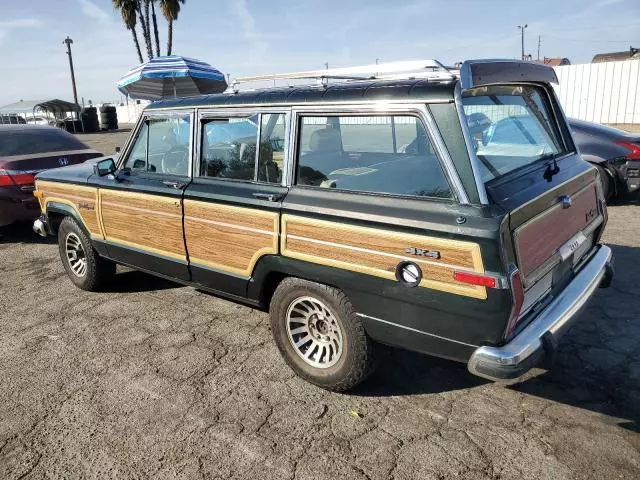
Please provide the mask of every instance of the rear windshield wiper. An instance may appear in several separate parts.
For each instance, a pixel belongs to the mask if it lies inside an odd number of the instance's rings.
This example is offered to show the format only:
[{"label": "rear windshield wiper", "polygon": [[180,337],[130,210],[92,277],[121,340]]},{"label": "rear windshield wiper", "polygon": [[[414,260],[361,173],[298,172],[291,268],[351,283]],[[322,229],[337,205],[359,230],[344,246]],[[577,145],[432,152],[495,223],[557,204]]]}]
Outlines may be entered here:
[{"label": "rear windshield wiper", "polygon": [[550,182],[555,174],[559,173],[560,169],[557,163],[557,155],[553,154],[549,154],[541,157],[536,161],[541,161],[551,159],[547,166],[543,175],[543,178]]}]

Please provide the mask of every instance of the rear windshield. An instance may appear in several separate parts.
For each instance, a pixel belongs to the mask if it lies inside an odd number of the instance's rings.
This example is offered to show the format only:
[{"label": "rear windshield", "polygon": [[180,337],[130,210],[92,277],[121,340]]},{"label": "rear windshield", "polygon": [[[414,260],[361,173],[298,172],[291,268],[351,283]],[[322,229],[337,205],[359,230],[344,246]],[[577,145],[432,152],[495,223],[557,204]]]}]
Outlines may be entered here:
[{"label": "rear windshield", "polygon": [[463,107],[475,152],[482,165],[482,178],[486,182],[519,168],[537,161],[553,158],[564,153],[564,148],[543,90],[533,86],[490,86],[470,90],[463,93]]},{"label": "rear windshield", "polygon": [[70,134],[62,130],[55,128],[41,128],[37,129],[21,129],[0,131],[0,157],[37,154],[51,152],[55,152],[88,149],[88,147]]}]

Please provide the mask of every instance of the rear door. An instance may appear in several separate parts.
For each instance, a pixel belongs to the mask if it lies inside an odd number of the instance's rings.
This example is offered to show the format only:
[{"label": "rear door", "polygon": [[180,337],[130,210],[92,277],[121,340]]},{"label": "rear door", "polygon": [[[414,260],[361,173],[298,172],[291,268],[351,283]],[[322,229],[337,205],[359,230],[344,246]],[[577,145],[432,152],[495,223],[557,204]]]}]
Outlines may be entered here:
[{"label": "rear door", "polygon": [[521,314],[521,318],[549,293],[564,288],[598,239],[603,226],[606,213],[595,169],[579,157],[561,111],[550,88],[542,85],[527,84],[523,85],[493,85],[463,91],[462,101],[482,179],[491,202],[503,207],[509,214],[509,227],[514,248],[511,261],[518,266],[525,288],[525,299]]},{"label": "rear door", "polygon": [[184,190],[190,180],[193,114],[189,111],[177,111],[170,113],[147,113],[140,121],[135,136],[123,156],[117,175],[94,179],[99,187],[99,207],[102,231],[110,256],[120,262],[169,276],[185,280],[190,279],[182,225],[182,198]]},{"label": "rear door", "polygon": [[257,263],[265,256],[278,254],[279,218],[282,200],[287,192],[283,179],[290,115],[288,109],[257,110],[219,110],[201,111],[198,116],[197,160],[193,180],[185,191],[184,202],[184,222],[185,242],[189,258],[193,282],[240,297],[246,297],[248,282]]},{"label": "rear door", "polygon": [[[283,204],[281,254],[291,261],[290,271],[298,270],[308,278],[339,287],[346,292],[374,338],[391,343],[418,342],[410,348],[448,356],[464,356],[455,351],[456,347],[469,348],[472,342],[485,341],[500,334],[492,329],[492,321],[482,322],[497,312],[495,290],[490,294],[484,286],[464,284],[454,278],[454,271],[485,273],[482,253],[494,252],[495,244],[489,231],[481,233],[488,226],[475,221],[468,227],[460,217],[477,215],[467,203],[447,152],[424,106],[375,106],[297,108],[293,113],[297,140],[296,164],[291,173],[293,185]],[[406,335],[407,329],[425,335]]]}]

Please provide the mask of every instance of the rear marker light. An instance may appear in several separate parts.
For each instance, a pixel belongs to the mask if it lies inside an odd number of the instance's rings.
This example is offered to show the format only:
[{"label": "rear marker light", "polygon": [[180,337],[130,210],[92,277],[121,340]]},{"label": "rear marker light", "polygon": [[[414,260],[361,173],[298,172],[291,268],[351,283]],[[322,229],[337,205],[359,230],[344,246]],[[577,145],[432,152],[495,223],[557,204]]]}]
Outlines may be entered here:
[{"label": "rear marker light", "polygon": [[629,153],[625,155],[627,160],[640,160],[640,145],[631,142],[621,141],[615,141],[617,145],[629,150]]},{"label": "rear marker light", "polygon": [[490,288],[497,288],[497,281],[495,277],[467,272],[459,271],[454,271],[453,278],[457,281],[468,284],[482,286]]}]

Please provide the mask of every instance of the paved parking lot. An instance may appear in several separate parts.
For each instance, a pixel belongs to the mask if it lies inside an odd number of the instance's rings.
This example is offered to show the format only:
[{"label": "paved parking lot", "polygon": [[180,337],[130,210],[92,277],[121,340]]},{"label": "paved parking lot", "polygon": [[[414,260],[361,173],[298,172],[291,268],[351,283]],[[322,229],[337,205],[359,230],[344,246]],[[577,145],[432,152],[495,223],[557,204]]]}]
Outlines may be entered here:
[{"label": "paved parking lot", "polygon": [[270,336],[266,314],[136,272],[121,270],[107,293],[91,294],[74,288],[62,269],[55,243],[36,238],[25,225],[2,231],[0,246],[0,478],[134,478],[385,479],[434,478],[493,479],[640,478],[640,205],[612,206],[606,238],[616,254],[617,277],[611,290],[601,290],[578,326],[566,337],[552,373],[537,371],[525,382],[504,387],[469,376],[464,365],[397,350],[383,349],[380,371],[359,390],[347,395],[327,393],[296,378],[280,358]]}]

